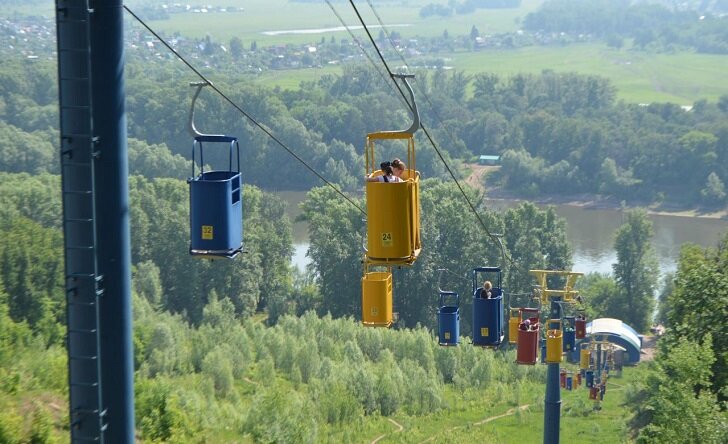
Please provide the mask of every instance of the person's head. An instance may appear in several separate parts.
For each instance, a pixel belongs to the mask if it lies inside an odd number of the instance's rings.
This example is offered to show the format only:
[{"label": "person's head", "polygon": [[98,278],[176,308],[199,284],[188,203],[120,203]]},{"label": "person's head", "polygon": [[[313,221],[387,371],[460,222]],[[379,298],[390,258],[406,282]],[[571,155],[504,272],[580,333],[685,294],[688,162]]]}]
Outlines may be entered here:
[{"label": "person's head", "polygon": [[406,166],[404,162],[397,158],[395,158],[391,163],[393,170],[394,175],[398,177],[402,177],[401,176],[404,172],[406,168]]},{"label": "person's head", "polygon": [[488,280],[486,280],[483,284],[483,286],[484,290],[489,291],[492,289],[492,283]]},{"label": "person's head", "polygon": [[380,168],[383,173],[383,174],[388,176],[393,175],[393,171],[392,164],[391,162],[385,161],[380,164]]}]

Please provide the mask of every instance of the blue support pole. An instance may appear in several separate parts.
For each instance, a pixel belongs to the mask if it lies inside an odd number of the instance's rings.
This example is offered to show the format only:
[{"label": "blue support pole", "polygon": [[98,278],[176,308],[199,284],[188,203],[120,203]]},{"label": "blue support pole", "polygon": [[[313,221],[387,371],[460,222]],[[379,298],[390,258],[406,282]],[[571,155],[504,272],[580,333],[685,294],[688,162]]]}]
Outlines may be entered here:
[{"label": "blue support pole", "polygon": [[601,384],[602,368],[602,344],[598,342],[597,346],[596,361],[596,368],[595,381],[599,380]]},{"label": "blue support pole", "polygon": [[[548,363],[544,412],[544,444],[558,444],[560,439],[560,410],[561,402],[559,378],[560,364],[556,363]],[[551,308],[550,319],[561,319],[561,314],[560,297],[551,297]],[[558,324],[549,324],[547,328],[557,328]]]},{"label": "blue support pole", "polygon": [[98,138],[96,168],[96,190],[98,261],[99,274],[103,277],[104,294],[99,303],[102,396],[107,409],[106,443],[131,443],[135,442],[133,368],[130,251],[127,134],[126,127],[124,77],[123,2],[119,0],[94,1],[90,30],[91,54],[91,69],[94,81],[92,87],[94,132]]}]

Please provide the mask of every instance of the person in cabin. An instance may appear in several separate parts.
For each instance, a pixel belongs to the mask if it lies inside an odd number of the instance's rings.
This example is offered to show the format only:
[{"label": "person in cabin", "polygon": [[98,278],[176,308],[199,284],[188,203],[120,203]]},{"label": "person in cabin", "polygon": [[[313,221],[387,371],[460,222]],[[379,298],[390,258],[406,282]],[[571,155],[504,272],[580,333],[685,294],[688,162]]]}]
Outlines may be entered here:
[{"label": "person in cabin", "polygon": [[520,330],[526,331],[530,331],[531,329],[531,324],[530,319],[527,318],[521,322],[519,326]]},{"label": "person in cabin", "polygon": [[367,176],[366,179],[367,182],[378,182],[393,183],[403,181],[399,177],[394,174],[394,170],[392,166],[392,163],[387,161],[380,164],[380,168],[383,174],[375,177],[371,177]]},{"label": "person in cabin", "polygon": [[483,289],[481,295],[481,297],[486,298],[491,298],[492,296],[492,284],[489,280],[485,280],[483,284]]},{"label": "person in cabin", "polygon": [[399,181],[404,181],[401,176],[403,176],[402,175],[406,169],[406,167],[405,163],[398,158],[395,158],[391,163],[393,170],[393,174],[401,180]]}]

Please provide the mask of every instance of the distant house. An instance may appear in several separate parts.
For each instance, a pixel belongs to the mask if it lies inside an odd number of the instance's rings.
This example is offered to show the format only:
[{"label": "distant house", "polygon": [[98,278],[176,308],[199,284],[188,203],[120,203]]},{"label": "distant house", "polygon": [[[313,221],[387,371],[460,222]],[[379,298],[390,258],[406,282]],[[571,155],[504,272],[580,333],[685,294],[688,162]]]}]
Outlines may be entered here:
[{"label": "distant house", "polygon": [[500,156],[494,155],[480,155],[478,161],[479,165],[498,165],[500,161]]}]

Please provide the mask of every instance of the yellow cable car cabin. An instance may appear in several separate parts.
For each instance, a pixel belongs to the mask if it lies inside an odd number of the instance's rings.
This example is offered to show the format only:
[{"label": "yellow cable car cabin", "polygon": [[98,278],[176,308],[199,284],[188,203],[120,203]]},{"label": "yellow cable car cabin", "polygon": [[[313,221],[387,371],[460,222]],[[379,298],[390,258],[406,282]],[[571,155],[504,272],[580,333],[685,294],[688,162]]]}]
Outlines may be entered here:
[{"label": "yellow cable car cabin", "polygon": [[417,258],[421,250],[419,202],[419,187],[420,175],[415,169],[414,141],[411,135],[404,135],[380,132],[369,134],[367,138],[367,152],[368,178],[376,178],[384,175],[381,169],[373,170],[375,141],[385,139],[405,139],[408,145],[407,166],[401,176],[402,182],[366,181],[367,208],[367,259],[372,262],[399,265],[411,265]]},{"label": "yellow cable car cabin", "polygon": [[[410,128],[400,131],[382,131],[368,134],[366,142],[366,168],[367,232],[366,261],[373,264],[400,265],[410,265],[414,263],[421,250],[419,192],[420,175],[416,168],[414,133],[419,129],[419,117],[412,89],[406,79],[412,75],[394,75],[403,80],[410,94],[414,121]],[[378,164],[375,155],[377,144],[382,145],[384,141],[394,141],[406,146],[406,163],[399,176],[389,176],[384,169],[385,162]]]},{"label": "yellow cable car cabin", "polygon": [[393,312],[393,303],[392,299],[393,289],[392,276],[391,269],[388,267],[386,271],[369,271],[368,264],[365,264],[365,272],[362,278],[362,322],[364,326],[383,327],[390,327],[395,321],[395,316]]}]

